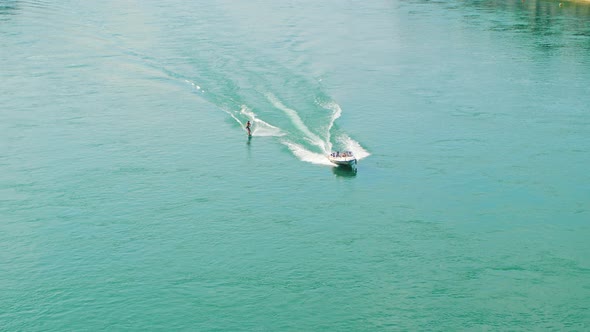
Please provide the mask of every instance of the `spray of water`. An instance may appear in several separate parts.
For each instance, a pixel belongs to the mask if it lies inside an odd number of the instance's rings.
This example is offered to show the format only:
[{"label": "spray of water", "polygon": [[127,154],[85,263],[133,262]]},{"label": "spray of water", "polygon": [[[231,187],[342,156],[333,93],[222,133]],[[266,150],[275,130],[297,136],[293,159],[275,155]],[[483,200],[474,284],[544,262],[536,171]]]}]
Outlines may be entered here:
[{"label": "spray of water", "polygon": [[334,124],[337,119],[341,116],[342,112],[341,108],[340,107],[337,103],[333,102],[328,102],[330,103],[321,104],[322,107],[333,112],[328,125],[326,132],[326,142],[327,152],[332,151],[333,146],[331,140],[331,131]]},{"label": "spray of water", "polygon": [[268,100],[277,108],[285,112],[294,124],[305,136],[305,138],[309,143],[318,147],[325,153],[329,151],[324,141],[318,136],[310,131],[296,111],[287,107],[272,94],[268,92],[267,96]]},{"label": "spray of water", "polygon": [[[284,105],[277,97],[268,92],[267,98],[275,107],[285,112],[297,129],[303,133],[304,139],[312,145],[320,148],[321,153],[314,152],[300,145],[285,139],[281,142],[288,147],[296,157],[303,161],[309,162],[314,164],[329,165],[334,165],[327,159],[327,155],[331,152],[333,147],[332,138],[332,130],[335,122],[342,114],[342,110],[338,104],[332,101],[325,103],[317,103],[325,109],[331,111],[331,115],[327,125],[321,129],[325,131],[320,135],[313,133],[305,124],[299,115],[296,111]],[[347,151],[352,151],[358,160],[365,158],[370,155],[359,143],[345,134],[342,134],[337,137],[336,142],[338,146]]]},{"label": "spray of water", "polygon": [[337,139],[344,148],[344,150],[353,152],[354,156],[359,160],[363,159],[371,155],[370,154],[367,150],[366,150],[356,141],[351,138],[347,135],[346,134],[342,134]]},{"label": "spray of water", "polygon": [[287,146],[296,157],[301,160],[307,162],[320,165],[333,166],[333,164],[326,158],[325,154],[312,152],[300,145],[283,139],[282,143]]},{"label": "spray of water", "polygon": [[[281,131],[281,129],[266,122],[258,118],[256,114],[246,106],[242,104],[242,108],[240,109],[240,113],[247,117],[250,122],[253,123],[252,130],[252,136],[271,136],[278,137],[286,135]],[[246,130],[244,125],[241,126]]]},{"label": "spray of water", "polygon": [[[333,149],[332,136],[332,130],[336,120],[342,115],[342,110],[338,104],[332,101],[328,102],[316,102],[319,106],[332,112],[326,127],[321,127],[322,133],[318,134],[311,131],[298,114],[297,111],[286,106],[272,93],[267,93],[266,96],[273,106],[283,111],[299,131],[305,136],[302,138],[312,145],[318,147],[321,152],[314,152],[299,144],[293,142],[282,138],[281,143],[288,147],[291,152],[300,160],[311,163],[321,165],[334,166],[326,157]],[[245,122],[249,120],[253,124],[252,129],[252,136],[266,136],[279,137],[287,135],[280,128],[272,125],[262,120],[247,105],[242,105],[239,110],[229,110],[224,108],[220,108],[239,124],[242,129],[246,132]],[[342,150],[352,151],[358,160],[368,157],[371,154],[357,142],[344,133],[336,137],[335,142]],[[189,84],[198,92],[204,93],[204,89],[197,84],[189,80],[184,81]],[[244,117],[248,120],[243,121]]]}]

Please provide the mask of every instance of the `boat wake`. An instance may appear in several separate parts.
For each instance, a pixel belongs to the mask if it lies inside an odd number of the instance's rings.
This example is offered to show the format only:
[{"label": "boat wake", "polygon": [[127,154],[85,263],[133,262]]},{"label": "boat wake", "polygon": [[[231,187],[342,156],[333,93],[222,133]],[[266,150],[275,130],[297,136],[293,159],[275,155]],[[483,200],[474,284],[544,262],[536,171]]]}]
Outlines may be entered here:
[{"label": "boat wake", "polygon": [[334,150],[351,151],[358,161],[367,157],[371,154],[347,134],[335,128],[336,120],[340,118],[343,112],[339,105],[325,96],[316,97],[315,103],[311,105],[299,105],[311,110],[315,113],[304,118],[293,106],[287,106],[285,102],[278,98],[274,93],[263,90],[258,92],[264,97],[259,101],[261,110],[269,112],[273,109],[279,110],[285,115],[278,118],[276,112],[267,115],[273,118],[273,122],[278,121],[281,125],[274,125],[264,120],[248,106],[242,105],[238,108],[230,109],[238,100],[226,100],[221,102],[218,97],[210,94],[206,97],[204,87],[185,78],[186,83],[190,84],[196,92],[215,103],[221,110],[227,114],[246,132],[245,122],[250,121],[252,125],[252,136],[261,137],[280,137],[279,142],[287,147],[291,153],[301,161],[319,165],[334,166],[326,157]]},{"label": "boat wake", "polygon": [[360,160],[370,156],[370,153],[360,145],[360,143],[354,140],[347,135],[343,134],[338,137],[338,141],[340,142],[340,146],[343,146],[342,150],[344,150],[353,152],[353,153],[357,160]]},{"label": "boat wake", "polygon": [[[259,55],[259,50],[241,48],[240,56],[230,53],[220,59],[225,65],[221,67],[214,65],[209,66],[207,61],[198,57],[194,52],[185,54],[195,65],[181,69],[167,66],[158,58],[123,45],[119,47],[127,54],[146,66],[159,71],[173,81],[186,83],[191,86],[191,90],[201,98],[205,99],[227,114],[246,132],[245,122],[252,122],[252,136],[267,137],[277,137],[299,160],[315,164],[332,165],[326,157],[334,150],[351,151],[358,160],[365,158],[371,154],[351,137],[335,126],[336,122],[342,115],[342,108],[323,92],[316,82],[310,81],[308,77],[300,75],[282,64],[268,58],[264,58],[264,66],[273,69],[267,71],[256,68],[251,70],[243,66],[241,60],[249,53]],[[255,104],[256,114],[252,108]],[[281,89],[275,90],[278,85]]]},{"label": "boat wake", "polygon": [[273,94],[269,93],[267,95],[268,100],[277,108],[285,112],[295,126],[304,136],[304,138],[307,142],[320,148],[323,153],[328,153],[329,150],[325,141],[315,134],[309,129],[296,111],[286,106],[277,98]]},{"label": "boat wake", "polygon": [[[219,108],[233,119],[247,133],[245,123],[249,120],[252,124],[252,136],[263,137],[281,137],[280,142],[288,148],[296,158],[302,161],[319,165],[334,166],[326,157],[334,150],[351,151],[358,161],[367,157],[371,154],[357,142],[345,133],[334,130],[336,120],[342,116],[342,109],[335,101],[324,102],[316,100],[314,111],[322,110],[327,111],[319,117],[325,120],[313,126],[307,123],[296,109],[287,105],[271,92],[262,93],[272,109],[277,109],[283,112],[286,118],[278,119],[284,129],[263,120],[252,109],[245,105],[241,105],[239,109],[229,109],[229,105],[218,104]],[[186,78],[185,82],[190,84],[199,94],[204,94],[204,88]]]},{"label": "boat wake", "polygon": [[288,147],[293,154],[295,156],[302,161],[314,164],[320,165],[333,166],[333,165],[327,158],[325,154],[321,153],[313,152],[298,144],[292,142],[288,140],[283,140],[280,142]]},{"label": "boat wake", "polygon": [[290,119],[299,133],[296,137],[303,135],[303,140],[308,146],[294,142],[290,137],[294,135],[287,135],[280,143],[286,145],[295,156],[302,161],[317,164],[334,166],[327,158],[335,146],[340,150],[351,151],[358,160],[368,157],[370,153],[362,147],[360,143],[354,140],[344,133],[340,133],[335,136],[334,143],[332,140],[332,133],[335,122],[342,114],[342,110],[338,104],[333,101],[326,103],[317,103],[321,108],[330,112],[327,125],[318,127],[319,132],[315,133],[308,127],[295,110],[284,105],[277,97],[268,92],[267,98],[275,107],[283,111]]},{"label": "boat wake", "polygon": [[[253,122],[252,136],[265,136],[280,137],[285,135],[279,128],[272,125],[258,118],[254,112],[244,105],[243,104],[240,113],[247,117],[249,121]],[[245,125],[242,123],[232,114],[232,117],[237,120],[245,131],[246,131]]]}]

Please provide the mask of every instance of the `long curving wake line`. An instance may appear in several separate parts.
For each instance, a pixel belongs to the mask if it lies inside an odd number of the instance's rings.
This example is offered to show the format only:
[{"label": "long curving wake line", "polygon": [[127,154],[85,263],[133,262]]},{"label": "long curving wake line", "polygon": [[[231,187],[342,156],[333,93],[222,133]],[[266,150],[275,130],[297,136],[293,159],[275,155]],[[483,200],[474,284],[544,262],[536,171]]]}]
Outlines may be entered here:
[{"label": "long curving wake line", "polygon": [[[270,93],[267,93],[267,97],[275,107],[283,111],[289,118],[302,135],[304,140],[312,145],[309,147],[296,143],[288,136],[280,141],[287,146],[292,153],[301,160],[307,162],[324,165],[332,165],[325,156],[331,152],[334,145],[332,141],[332,132],[335,121],[342,115],[342,110],[338,104],[333,101],[326,103],[319,103],[321,107],[331,112],[327,125],[319,127],[320,133],[314,133],[304,122],[296,111],[284,105],[277,97]],[[336,136],[335,141],[340,150],[352,151],[358,160],[368,157],[371,154],[357,142],[344,133],[342,133]],[[312,147],[319,147],[319,152],[312,151]]]},{"label": "long curving wake line", "polygon": [[[325,157],[334,149],[352,151],[359,161],[371,155],[359,142],[342,132],[334,132],[335,121],[340,118],[343,112],[340,106],[335,101],[320,101],[316,100],[315,104],[321,109],[328,111],[324,126],[320,124],[312,127],[305,123],[300,114],[294,108],[289,107],[274,94],[267,91],[264,96],[273,108],[282,111],[286,117],[282,123],[292,129],[286,131],[261,119],[252,109],[245,105],[241,105],[239,109],[231,110],[229,105],[225,103],[216,103],[220,109],[231,117],[246,132],[245,121],[253,122],[252,136],[267,137],[282,137],[279,141],[287,147],[295,157],[302,161],[320,165],[334,165]],[[187,79],[183,80],[192,86],[199,94],[204,96],[205,89],[193,81]],[[209,95],[207,99],[221,97]]]},{"label": "long curving wake line", "polygon": [[304,138],[310,143],[320,148],[324,153],[328,153],[329,150],[327,146],[325,141],[323,140],[317,135],[311,132],[310,130],[305,124],[296,111],[286,106],[271,93],[268,93],[267,96],[268,100],[277,108],[285,112],[285,113],[291,120],[294,124],[305,136]]},{"label": "long curving wake line", "polygon": [[[222,70],[215,66],[208,66],[206,61],[199,61],[198,57],[193,60],[194,66],[193,70],[183,71],[172,69],[162,63],[158,58],[123,46],[119,46],[124,52],[146,66],[157,70],[172,80],[189,84],[193,91],[216,106],[231,117],[246,132],[245,121],[252,121],[252,136],[280,137],[279,142],[287,146],[294,156],[303,161],[318,164],[332,165],[325,158],[333,150],[348,150],[353,152],[358,159],[364,159],[371,154],[357,142],[339,129],[334,129],[336,120],[340,118],[343,112],[339,105],[322,92],[321,88],[304,76],[297,74],[286,67],[267,58],[264,63],[274,69],[269,71],[249,70],[238,61],[242,58],[229,55],[223,58],[226,64]],[[234,74],[238,72],[249,77],[245,85]],[[277,95],[286,96],[286,100],[280,100]],[[192,59],[195,53],[191,53],[186,56]],[[258,50],[251,50],[253,54],[258,54]],[[276,86],[281,86],[281,90],[276,90]],[[314,96],[313,99],[302,96]],[[251,109],[255,105],[256,113]]]}]

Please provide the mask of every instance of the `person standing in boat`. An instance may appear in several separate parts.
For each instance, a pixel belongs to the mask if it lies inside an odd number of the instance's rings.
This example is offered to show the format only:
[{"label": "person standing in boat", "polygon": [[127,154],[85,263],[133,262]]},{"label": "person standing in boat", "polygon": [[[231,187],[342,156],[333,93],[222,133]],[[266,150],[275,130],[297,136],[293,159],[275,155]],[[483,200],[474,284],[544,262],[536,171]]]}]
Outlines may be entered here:
[{"label": "person standing in boat", "polygon": [[248,134],[248,136],[251,136],[251,123],[252,122],[248,121],[247,120],[246,127]]}]

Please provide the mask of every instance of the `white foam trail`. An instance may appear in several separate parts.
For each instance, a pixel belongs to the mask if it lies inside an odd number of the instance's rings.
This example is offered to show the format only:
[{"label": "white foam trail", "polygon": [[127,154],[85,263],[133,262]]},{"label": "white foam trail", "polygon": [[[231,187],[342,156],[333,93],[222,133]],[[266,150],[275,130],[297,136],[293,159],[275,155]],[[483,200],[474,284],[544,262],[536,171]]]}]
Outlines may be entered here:
[{"label": "white foam trail", "polygon": [[363,148],[359,143],[348,136],[344,134],[338,138],[339,142],[344,146],[345,150],[353,152],[354,156],[359,160],[363,159],[371,155],[370,154],[370,153]]},{"label": "white foam trail", "polygon": [[324,154],[318,153],[313,152],[306,149],[302,146],[285,140],[281,142],[288,147],[296,157],[303,161],[315,164],[330,166],[335,166],[327,158]]},{"label": "white foam trail", "polygon": [[192,87],[204,93],[204,89],[203,91],[200,86],[193,82],[189,80],[185,79],[184,81],[189,84],[193,86]]},{"label": "white foam trail", "polygon": [[327,128],[326,138],[326,142],[327,152],[331,152],[333,146],[331,142],[331,130],[336,120],[341,116],[342,112],[342,110],[338,104],[334,102],[330,102],[326,104],[321,104],[322,107],[329,110],[332,110],[333,113]]},{"label": "white foam trail", "polygon": [[[324,104],[318,103],[321,107],[332,111],[332,115],[326,129],[325,140],[324,140],[309,130],[296,111],[287,107],[272,94],[268,92],[267,98],[273,105],[286,113],[298,129],[305,134],[305,140],[318,147],[324,152],[318,153],[310,151],[300,145],[285,140],[281,142],[288,147],[296,157],[303,161],[320,165],[335,166],[327,159],[326,155],[332,151],[331,131],[335,122],[342,114],[342,110],[338,104],[332,101]],[[253,124],[252,131],[252,136],[273,136],[278,137],[286,135],[281,129],[270,124],[258,118],[255,113],[246,106],[243,105],[238,113],[246,116]],[[352,151],[358,160],[368,157],[371,154],[363,148],[359,143],[343,133],[337,140],[339,144],[343,146],[345,150]],[[230,115],[240,126],[246,132],[245,124],[236,116],[236,111],[221,110]],[[185,82],[189,84],[198,91],[205,92],[200,86],[193,82],[185,79]]]},{"label": "white foam trail", "polygon": [[248,131],[247,130],[245,126],[232,112],[226,110],[222,110],[231,116],[242,128],[244,131]]},{"label": "white foam trail", "polygon": [[[274,126],[256,117],[256,114],[247,107],[248,106],[243,105],[240,111],[240,113],[246,116],[253,123],[252,130],[252,136],[272,136],[279,137],[285,135],[280,128]],[[242,126],[246,131],[245,126]]]},{"label": "white foam trail", "polygon": [[310,131],[308,127],[304,123],[295,110],[289,108],[284,105],[272,94],[268,92],[267,99],[276,107],[282,110],[290,117],[292,121],[299,130],[305,134],[307,140],[312,144],[317,146],[326,153],[329,151],[324,141],[318,136]]}]

